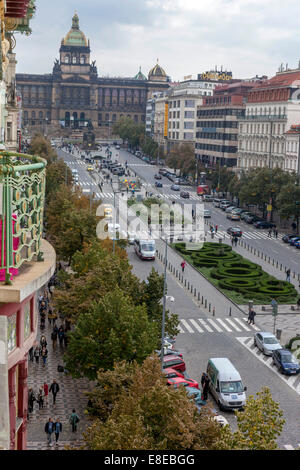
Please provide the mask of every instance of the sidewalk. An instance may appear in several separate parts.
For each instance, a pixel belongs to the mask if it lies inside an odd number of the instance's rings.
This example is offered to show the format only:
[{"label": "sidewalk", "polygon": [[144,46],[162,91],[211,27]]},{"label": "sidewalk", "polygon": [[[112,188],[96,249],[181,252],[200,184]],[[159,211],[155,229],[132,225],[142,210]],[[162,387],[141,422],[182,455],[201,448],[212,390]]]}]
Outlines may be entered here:
[{"label": "sidewalk", "polygon": [[[86,379],[72,379],[72,377],[57,371],[57,365],[63,365],[63,355],[65,348],[59,346],[59,341],[57,341],[56,349],[53,350],[51,338],[52,328],[49,323],[47,318],[44,331],[38,327],[37,341],[39,342],[42,334],[46,335],[48,353],[47,364],[43,368],[42,358],[39,359],[39,364],[29,361],[28,372],[28,388],[32,387],[36,397],[39,389],[46,381],[49,387],[55,378],[60,388],[56,398],[56,404],[52,405],[52,392],[48,398],[48,404],[44,403],[44,408],[39,411],[37,402],[34,402],[34,408],[33,412],[29,414],[29,420],[27,424],[27,450],[53,450],[57,449],[62,450],[65,445],[76,446],[82,444],[83,440],[82,435],[88,424],[88,420],[84,412],[88,399],[83,393],[87,391],[92,391],[94,384]],[[49,447],[44,429],[46,423],[50,416],[54,419],[59,418],[62,424],[62,434],[61,432],[58,446]],[[80,420],[77,433],[72,433],[69,418],[73,408],[75,408]],[[57,325],[59,327],[61,323],[58,318]]]}]

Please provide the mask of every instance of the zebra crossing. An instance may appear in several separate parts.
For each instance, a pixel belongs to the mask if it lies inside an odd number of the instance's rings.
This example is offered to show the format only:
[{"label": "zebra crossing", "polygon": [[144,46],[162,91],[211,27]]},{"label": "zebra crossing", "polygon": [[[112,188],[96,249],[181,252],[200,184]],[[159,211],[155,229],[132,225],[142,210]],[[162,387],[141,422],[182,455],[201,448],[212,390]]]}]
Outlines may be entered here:
[{"label": "zebra crossing", "polygon": [[212,318],[204,318],[181,319],[178,327],[179,331],[183,334],[187,333],[191,334],[198,333],[202,334],[205,333],[231,333],[233,332],[235,333],[259,331],[261,330],[255,325],[249,325],[246,318],[242,317],[241,319],[236,317],[232,318]]},{"label": "zebra crossing", "polygon": [[277,367],[273,363],[272,357],[264,355],[254,344],[254,340],[253,337],[236,337],[237,340],[261,362],[263,363],[276,374],[291,388],[300,396],[300,374],[296,375],[287,376],[279,373]]},{"label": "zebra crossing", "polygon": [[[261,231],[256,231],[258,232],[243,232],[242,235],[242,239],[249,239],[247,240],[256,239],[269,239],[268,234]],[[217,240],[219,238],[231,239],[231,237],[226,231],[220,230],[218,228],[218,230],[217,234],[213,238]],[[283,235],[284,234],[280,234],[279,233],[278,238],[279,240]],[[209,232],[208,228],[207,231]]]},{"label": "zebra crossing", "polygon": [[300,443],[298,443],[296,448],[293,446],[289,444],[282,445],[284,446],[282,447],[286,450],[300,450]]}]

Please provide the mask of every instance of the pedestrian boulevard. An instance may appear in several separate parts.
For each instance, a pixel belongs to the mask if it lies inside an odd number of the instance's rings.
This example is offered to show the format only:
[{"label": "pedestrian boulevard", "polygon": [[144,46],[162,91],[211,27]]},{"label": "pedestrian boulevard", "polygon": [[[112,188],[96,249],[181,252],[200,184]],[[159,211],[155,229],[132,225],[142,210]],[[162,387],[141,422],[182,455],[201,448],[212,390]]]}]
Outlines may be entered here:
[{"label": "pedestrian boulevard", "polygon": [[273,360],[271,356],[266,356],[254,345],[254,341],[253,337],[235,337],[239,342],[261,362],[263,363],[277,375],[290,387],[300,396],[300,374],[296,375],[287,376],[282,374],[278,372],[278,368],[273,364]]},{"label": "pedestrian boulevard", "polygon": [[243,317],[239,318],[236,317],[232,318],[216,318],[214,317],[210,318],[186,319],[181,319],[178,329],[182,335],[188,333],[192,334],[197,333],[203,334],[204,333],[216,333],[249,332],[262,331],[255,325],[250,325],[247,323],[247,319]]}]

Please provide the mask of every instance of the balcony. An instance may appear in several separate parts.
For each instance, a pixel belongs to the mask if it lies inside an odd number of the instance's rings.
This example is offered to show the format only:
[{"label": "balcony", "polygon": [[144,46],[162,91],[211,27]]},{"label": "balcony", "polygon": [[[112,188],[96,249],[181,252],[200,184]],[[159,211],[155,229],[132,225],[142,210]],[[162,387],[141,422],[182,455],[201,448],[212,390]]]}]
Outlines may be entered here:
[{"label": "balcony", "polygon": [[249,115],[247,116],[239,116],[238,120],[242,120],[257,121],[262,121],[266,122],[271,121],[285,120],[287,119],[287,115]]},{"label": "balcony", "polygon": [[43,219],[45,195],[46,169],[46,160],[39,157],[13,152],[0,152],[0,159],[0,272],[0,281],[4,281],[5,285],[11,285],[13,278],[18,276],[24,263],[30,263],[34,261],[43,261],[43,253],[41,249],[43,226]]}]

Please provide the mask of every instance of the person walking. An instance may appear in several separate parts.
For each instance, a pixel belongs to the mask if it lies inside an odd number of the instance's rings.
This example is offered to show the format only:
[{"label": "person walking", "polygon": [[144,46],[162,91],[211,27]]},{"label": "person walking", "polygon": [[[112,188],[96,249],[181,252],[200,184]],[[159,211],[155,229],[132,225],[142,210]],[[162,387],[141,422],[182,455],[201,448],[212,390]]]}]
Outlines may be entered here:
[{"label": "person walking", "polygon": [[45,367],[48,354],[48,351],[46,347],[43,347],[41,352],[41,356],[43,361],[43,367]]},{"label": "person walking", "polygon": [[202,391],[204,386],[204,385],[207,374],[204,372],[203,371],[201,378],[201,383]]},{"label": "person walking", "polygon": [[52,392],[53,398],[53,405],[55,404],[56,400],[56,396],[59,391],[59,389],[60,389],[58,384],[54,378],[53,381],[50,387],[49,391]]},{"label": "person walking", "polygon": [[34,401],[36,401],[36,398],[32,388],[30,387],[28,391],[28,411],[30,414],[33,410]]},{"label": "person walking", "polygon": [[183,273],[184,273],[185,265],[186,267],[186,262],[184,261],[183,260],[181,264],[182,272]]},{"label": "person walking", "polygon": [[62,431],[62,425],[59,418],[57,418],[55,423],[54,424],[55,441],[56,445],[58,445],[59,436]]},{"label": "person walking", "polygon": [[40,340],[40,344],[41,348],[46,347],[47,345],[47,341],[45,335],[42,335]]},{"label": "person walking", "polygon": [[29,360],[33,362],[34,360],[34,347],[32,346],[29,350]]},{"label": "person walking", "polygon": [[65,334],[63,326],[62,325],[59,327],[58,334],[58,335],[60,346],[61,348],[63,345],[63,343]]},{"label": "person walking", "polygon": [[44,392],[44,396],[46,403],[47,404],[48,404],[48,400],[49,388],[47,383],[45,381],[43,387]]},{"label": "person walking", "polygon": [[42,407],[43,408],[44,403],[43,394],[43,389],[41,388],[39,388],[39,391],[37,396],[37,400],[39,407],[39,411]]},{"label": "person walking", "polygon": [[275,234],[276,239],[278,239],[278,230],[276,227]]},{"label": "person walking", "polygon": [[234,242],[234,238],[232,235],[231,239],[231,243],[233,248]]},{"label": "person walking", "polygon": [[268,232],[268,237],[271,238],[272,236],[272,228],[270,228]]},{"label": "person walking", "polygon": [[57,341],[57,333],[55,328],[54,328],[51,334],[51,338],[53,347],[53,351],[56,347]]},{"label": "person walking", "polygon": [[54,424],[52,418],[49,418],[49,419],[45,426],[45,433],[47,434],[47,438],[49,446],[52,447],[52,435],[54,431]]},{"label": "person walking", "polygon": [[206,375],[203,387],[203,394],[202,394],[204,402],[205,401],[207,401],[208,397],[208,393],[210,380],[208,376]]},{"label": "person walking", "polygon": [[41,349],[39,345],[37,345],[34,350],[34,355],[36,362],[37,365],[39,362],[39,358],[41,353]]},{"label": "person walking", "polygon": [[69,421],[72,426],[72,432],[76,432],[77,430],[77,425],[79,422],[80,421],[75,409],[73,409],[69,419]]},{"label": "person walking", "polygon": [[291,272],[289,267],[286,271],[286,281],[289,282],[290,282],[290,274]]},{"label": "person walking", "polygon": [[254,318],[256,314],[256,312],[251,308],[249,312],[248,318],[247,322],[250,324],[254,324],[253,325],[255,324]]},{"label": "person walking", "polygon": [[217,234],[218,229],[218,225],[215,225],[215,233]]}]

